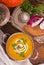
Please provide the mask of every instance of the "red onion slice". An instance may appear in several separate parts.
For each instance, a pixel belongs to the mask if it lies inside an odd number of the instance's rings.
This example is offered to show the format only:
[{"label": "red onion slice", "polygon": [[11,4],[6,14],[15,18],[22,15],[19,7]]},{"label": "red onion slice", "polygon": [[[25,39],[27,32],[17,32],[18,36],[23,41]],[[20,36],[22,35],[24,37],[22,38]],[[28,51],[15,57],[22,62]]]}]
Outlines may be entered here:
[{"label": "red onion slice", "polygon": [[39,20],[32,24],[32,27],[37,26],[43,19],[44,18],[40,18]]},{"label": "red onion slice", "polygon": [[43,19],[42,16],[41,16],[37,14],[33,16],[32,16],[29,21],[29,23],[32,27],[36,26],[41,23]]}]

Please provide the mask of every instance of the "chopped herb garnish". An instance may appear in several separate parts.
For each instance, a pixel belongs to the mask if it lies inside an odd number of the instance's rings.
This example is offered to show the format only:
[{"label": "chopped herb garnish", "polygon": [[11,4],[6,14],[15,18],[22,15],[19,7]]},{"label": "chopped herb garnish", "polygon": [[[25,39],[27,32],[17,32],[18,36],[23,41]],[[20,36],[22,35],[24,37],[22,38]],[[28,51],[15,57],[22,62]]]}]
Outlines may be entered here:
[{"label": "chopped herb garnish", "polygon": [[31,5],[29,0],[24,0],[26,1],[22,4],[21,5],[20,7],[22,11],[24,11],[30,14],[30,16],[32,16],[36,14],[37,14],[41,15],[41,11],[44,11],[44,6],[42,4],[38,4],[38,6],[33,6]]},{"label": "chopped herb garnish", "polygon": [[14,47],[18,44],[15,43],[11,45],[13,46],[11,47],[16,48]]},{"label": "chopped herb garnish", "polygon": [[28,41],[22,38],[24,44],[28,43],[26,42]]},{"label": "chopped herb garnish", "polygon": [[24,52],[20,52],[20,56],[25,57],[25,56]]}]

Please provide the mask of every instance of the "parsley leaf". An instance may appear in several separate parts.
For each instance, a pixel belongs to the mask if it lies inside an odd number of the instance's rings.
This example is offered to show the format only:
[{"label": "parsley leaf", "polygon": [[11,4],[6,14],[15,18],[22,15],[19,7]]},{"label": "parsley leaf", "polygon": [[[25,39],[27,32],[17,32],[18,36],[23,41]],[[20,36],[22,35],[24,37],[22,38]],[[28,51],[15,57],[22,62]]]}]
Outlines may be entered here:
[{"label": "parsley leaf", "polygon": [[[21,10],[26,12],[30,14],[30,16],[32,16],[36,14],[37,14],[41,15],[41,11],[44,11],[44,6],[42,4],[38,4],[38,6],[33,6],[31,5],[29,0],[25,0],[25,2],[24,3],[20,5]],[[42,14],[42,16],[43,16],[43,15]]]},{"label": "parsley leaf", "polygon": [[22,38],[21,40],[23,40],[23,43],[26,44],[27,42],[28,41]]},{"label": "parsley leaf", "polygon": [[11,45],[13,46],[11,47],[16,48],[14,47],[18,44],[15,43]]},{"label": "parsley leaf", "polygon": [[20,52],[20,56],[25,57],[25,56],[24,52]]},{"label": "parsley leaf", "polygon": [[24,0],[26,1],[22,4],[20,6],[23,12],[24,11],[25,11],[29,13],[30,15],[30,13],[33,8],[34,7],[30,6],[30,4],[29,0]]}]

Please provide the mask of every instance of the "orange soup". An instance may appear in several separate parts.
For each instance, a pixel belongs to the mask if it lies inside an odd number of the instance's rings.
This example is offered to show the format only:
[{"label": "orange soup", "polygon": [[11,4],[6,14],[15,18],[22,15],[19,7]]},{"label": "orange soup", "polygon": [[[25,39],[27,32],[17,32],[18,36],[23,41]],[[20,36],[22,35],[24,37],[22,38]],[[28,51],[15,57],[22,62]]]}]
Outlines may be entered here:
[{"label": "orange soup", "polygon": [[8,54],[12,59],[17,60],[24,60],[31,56],[33,52],[33,45],[32,41],[30,37],[23,33],[19,33],[11,35],[7,41],[6,48],[6,50]]}]

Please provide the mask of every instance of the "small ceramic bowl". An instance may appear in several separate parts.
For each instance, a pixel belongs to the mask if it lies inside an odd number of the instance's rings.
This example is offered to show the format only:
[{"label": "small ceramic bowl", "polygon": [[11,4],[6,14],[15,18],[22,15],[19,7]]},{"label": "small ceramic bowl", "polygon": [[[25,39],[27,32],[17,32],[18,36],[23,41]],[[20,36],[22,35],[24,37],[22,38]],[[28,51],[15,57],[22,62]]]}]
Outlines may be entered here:
[{"label": "small ceramic bowl", "polygon": [[1,16],[2,18],[3,16],[3,20],[1,20],[1,17],[0,19],[0,27],[5,25],[9,20],[10,16],[10,14],[9,10],[4,4],[0,3],[0,18]]},{"label": "small ceramic bowl", "polygon": [[[30,18],[29,14],[27,12],[23,12],[20,7],[19,5],[16,9],[15,8],[12,14],[13,21],[11,23],[12,25],[21,31],[23,31],[23,30],[24,24],[25,26],[28,22],[28,21]],[[25,20],[25,18],[26,18],[26,19]]]}]

